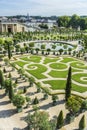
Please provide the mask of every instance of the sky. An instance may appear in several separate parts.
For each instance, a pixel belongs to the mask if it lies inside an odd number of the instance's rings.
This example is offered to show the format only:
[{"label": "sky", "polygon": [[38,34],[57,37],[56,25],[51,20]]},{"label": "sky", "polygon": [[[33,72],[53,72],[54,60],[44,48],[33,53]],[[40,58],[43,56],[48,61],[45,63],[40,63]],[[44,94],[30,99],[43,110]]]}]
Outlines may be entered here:
[{"label": "sky", "polygon": [[70,15],[76,14],[79,15],[87,15],[87,0],[0,0],[0,16],[4,16],[19,15],[27,15],[28,12],[30,16],[32,15],[36,16],[34,15],[47,16],[53,16]]}]

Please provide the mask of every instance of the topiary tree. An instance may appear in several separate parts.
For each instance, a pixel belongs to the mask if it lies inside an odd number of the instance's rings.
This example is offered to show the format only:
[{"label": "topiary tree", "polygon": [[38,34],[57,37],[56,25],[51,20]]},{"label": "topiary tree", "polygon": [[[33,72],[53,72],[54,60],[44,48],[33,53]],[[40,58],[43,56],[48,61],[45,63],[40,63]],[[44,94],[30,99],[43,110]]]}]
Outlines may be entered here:
[{"label": "topiary tree", "polygon": [[9,83],[9,98],[12,102],[14,95],[14,90],[13,92],[12,82],[10,78]]},{"label": "topiary tree", "polygon": [[30,97],[26,96],[26,103],[27,101],[26,107],[28,107],[30,105],[31,99]]},{"label": "topiary tree", "polygon": [[79,123],[79,130],[84,130],[85,126],[85,115],[83,115]]},{"label": "topiary tree", "polygon": [[10,80],[8,79],[6,79],[5,82],[4,86],[5,84],[5,90],[6,94],[9,94],[9,88]]},{"label": "topiary tree", "polygon": [[12,53],[11,51],[12,41],[7,41],[6,39],[5,43],[5,47],[8,52],[8,58],[11,59]]},{"label": "topiary tree", "polygon": [[53,105],[57,104],[56,103],[56,100],[58,100],[58,96],[56,95],[52,95]]},{"label": "topiary tree", "polygon": [[25,98],[19,94],[15,94],[17,95],[14,95],[13,101],[13,105],[17,107],[18,111],[18,112],[22,111],[22,106],[23,106],[25,102]]},{"label": "topiary tree", "polygon": [[0,69],[0,82],[1,88],[4,87],[4,77],[2,71]]},{"label": "topiary tree", "polygon": [[37,82],[36,85],[37,89],[37,93],[41,91],[41,86],[40,82]]},{"label": "topiary tree", "polygon": [[29,81],[30,83],[29,87],[33,86],[33,84],[35,81],[36,80],[32,77],[29,77]]},{"label": "topiary tree", "polygon": [[39,102],[39,101],[37,97],[35,97],[33,101],[33,104],[38,104]]},{"label": "topiary tree", "polygon": [[9,73],[8,78],[11,78],[12,76],[10,72]]},{"label": "topiary tree", "polygon": [[66,84],[65,93],[65,99],[67,102],[68,99],[71,95],[71,87],[72,89],[71,82],[71,67],[70,65],[68,72],[67,80]]},{"label": "topiary tree", "polygon": [[25,93],[27,92],[27,88],[25,86],[23,89],[24,94]]},{"label": "topiary tree", "polygon": [[63,126],[64,122],[63,115],[63,111],[61,110],[59,114],[57,119],[57,123],[56,128],[59,129]]}]

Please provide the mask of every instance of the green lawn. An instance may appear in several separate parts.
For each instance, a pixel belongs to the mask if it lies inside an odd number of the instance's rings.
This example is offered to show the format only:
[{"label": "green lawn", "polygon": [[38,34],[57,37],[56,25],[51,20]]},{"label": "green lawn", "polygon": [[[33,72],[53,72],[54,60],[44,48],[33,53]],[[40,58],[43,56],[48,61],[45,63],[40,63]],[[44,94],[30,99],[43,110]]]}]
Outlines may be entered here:
[{"label": "green lawn", "polygon": [[49,84],[53,90],[62,89],[64,89],[66,84],[66,81],[62,80],[50,80],[42,82],[45,84]]},{"label": "green lawn", "polygon": [[66,78],[67,77],[68,71],[57,71],[51,70],[53,71],[49,72],[49,74],[51,77],[58,78]]},{"label": "green lawn", "polygon": [[41,57],[39,56],[33,55],[29,57],[25,57],[19,58],[25,61],[30,61],[35,63],[39,63],[41,59]]},{"label": "green lawn", "polygon": [[[31,64],[33,65],[29,65],[28,68],[31,68],[26,71],[28,72],[38,79],[42,79],[47,78],[43,73],[48,70],[47,69],[45,66],[38,64]],[[35,69],[29,70],[33,67],[31,66],[35,67],[34,66],[38,68]]]},{"label": "green lawn", "polygon": [[78,69],[87,69],[87,65],[84,64],[84,63],[77,61],[79,62],[75,62],[71,63],[71,66]]},{"label": "green lawn", "polygon": [[70,57],[67,57],[63,58],[64,59],[60,62],[66,63],[74,61],[78,61],[75,59]]},{"label": "green lawn", "polygon": [[44,64],[49,64],[47,63],[55,62],[59,60],[59,58],[50,58],[46,57],[44,61]]},{"label": "green lawn", "polygon": [[[49,84],[51,87],[51,89],[56,90],[60,89],[58,90],[65,89],[66,85],[66,81],[64,80],[48,80],[50,81],[46,81],[42,82],[45,84]],[[87,91],[87,87],[83,87],[73,84],[72,85],[72,90],[75,91],[82,93],[86,91]]]},{"label": "green lawn", "polygon": [[[86,84],[87,85],[87,74],[85,73],[78,73],[80,74],[76,74],[72,75],[72,79],[77,82],[82,84]],[[85,77],[85,79],[86,81],[83,81],[79,78],[84,77]]]},{"label": "green lawn", "polygon": [[51,66],[50,67],[54,69],[66,69],[67,67],[67,65],[60,63],[53,63],[49,65]]},{"label": "green lawn", "polygon": [[28,63],[29,62],[18,61],[13,63],[16,64],[21,67],[22,67]]}]

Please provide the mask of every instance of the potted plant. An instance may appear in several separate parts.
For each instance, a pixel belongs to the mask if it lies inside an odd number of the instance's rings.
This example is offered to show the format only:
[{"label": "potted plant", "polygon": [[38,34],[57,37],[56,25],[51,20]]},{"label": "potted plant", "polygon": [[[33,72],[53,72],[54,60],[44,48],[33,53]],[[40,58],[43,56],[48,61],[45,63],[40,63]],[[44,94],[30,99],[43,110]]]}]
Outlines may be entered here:
[{"label": "potted plant", "polygon": [[14,95],[13,101],[13,105],[17,107],[17,111],[20,112],[22,111],[22,106],[23,106],[25,102],[25,98],[19,94],[15,94],[17,95]]}]

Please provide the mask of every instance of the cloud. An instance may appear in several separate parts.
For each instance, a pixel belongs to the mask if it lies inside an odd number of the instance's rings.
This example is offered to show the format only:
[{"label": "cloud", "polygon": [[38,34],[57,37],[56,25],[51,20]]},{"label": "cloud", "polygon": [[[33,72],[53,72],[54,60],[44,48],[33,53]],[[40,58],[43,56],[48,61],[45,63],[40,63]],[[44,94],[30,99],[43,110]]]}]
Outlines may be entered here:
[{"label": "cloud", "polygon": [[23,14],[27,14],[28,11],[30,15],[40,15],[44,16],[57,15],[57,16],[62,15],[71,15],[75,13],[79,15],[83,15],[87,14],[87,9],[86,9],[87,4],[87,0],[13,0],[15,1],[11,0],[0,0],[0,15],[12,15]]}]

